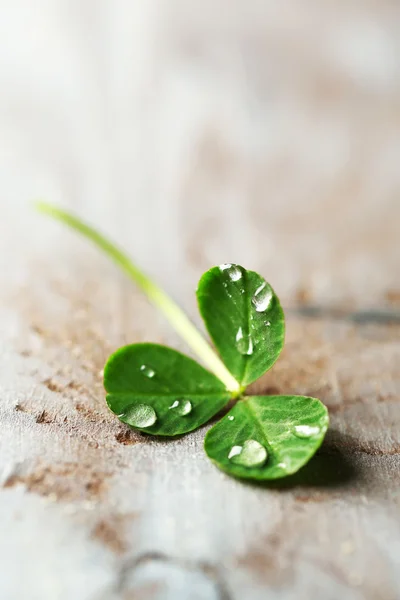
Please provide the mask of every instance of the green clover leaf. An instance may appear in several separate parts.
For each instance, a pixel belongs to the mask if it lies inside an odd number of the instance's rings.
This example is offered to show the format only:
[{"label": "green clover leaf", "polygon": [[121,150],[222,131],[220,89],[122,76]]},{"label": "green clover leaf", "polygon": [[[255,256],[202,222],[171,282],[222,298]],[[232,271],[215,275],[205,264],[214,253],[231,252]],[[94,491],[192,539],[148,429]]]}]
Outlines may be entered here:
[{"label": "green clover leaf", "polygon": [[254,396],[244,398],[234,406],[230,412],[208,431],[205,440],[205,449],[208,456],[219,468],[236,477],[260,480],[276,479],[295,473],[312,457],[323,441],[328,425],[328,413],[324,405],[317,399],[301,396]]},{"label": "green clover leaf", "polygon": [[224,385],[216,376],[206,370],[195,361],[172,349],[157,344],[143,343],[124,347],[111,356],[106,365],[104,375],[104,383],[107,393],[107,402],[110,409],[125,423],[135,428],[155,435],[172,436],[189,432],[202,425],[221,410],[231,397]]},{"label": "green clover leaf", "polygon": [[95,230],[71,214],[44,203],[37,203],[38,210],[63,222],[92,241],[122,268],[163,314],[209,370],[180,353],[167,347],[149,343],[133,344],[117,350],[106,363],[104,378],[108,405],[121,421],[134,428],[153,435],[176,436],[198,428],[219,412],[231,398],[238,400],[230,412],[208,431],[205,440],[205,450],[210,459],[222,470],[235,477],[257,480],[277,479],[295,473],[313,456],[323,441],[329,422],[327,409],[318,399],[301,396],[245,396],[245,388],[267,371],[276,361],[283,347],[285,330],[284,315],[278,298],[269,283],[257,273],[229,263],[211,269],[202,276],[197,291],[198,304],[207,329],[218,351],[219,357],[179,307],[120,250]]},{"label": "green clover leaf", "polygon": [[202,276],[197,291],[199,308],[209,333],[225,364],[238,382],[244,387],[255,381],[275,363],[283,347],[284,341],[284,315],[278,299],[270,285],[259,274],[234,264],[225,264],[211,269]]}]

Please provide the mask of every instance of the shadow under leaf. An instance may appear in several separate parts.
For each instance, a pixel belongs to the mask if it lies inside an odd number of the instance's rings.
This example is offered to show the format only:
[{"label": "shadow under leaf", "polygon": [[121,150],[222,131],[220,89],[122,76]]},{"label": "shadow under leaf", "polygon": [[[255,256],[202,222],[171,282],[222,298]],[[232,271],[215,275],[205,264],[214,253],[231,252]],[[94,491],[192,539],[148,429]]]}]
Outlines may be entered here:
[{"label": "shadow under leaf", "polygon": [[317,453],[305,466],[296,473],[282,479],[260,482],[254,482],[246,481],[243,483],[274,489],[292,489],[298,487],[303,487],[333,490],[347,487],[360,480],[361,474],[352,458],[351,454],[346,454],[342,451],[340,442],[342,434],[336,430],[328,432],[326,439]]}]

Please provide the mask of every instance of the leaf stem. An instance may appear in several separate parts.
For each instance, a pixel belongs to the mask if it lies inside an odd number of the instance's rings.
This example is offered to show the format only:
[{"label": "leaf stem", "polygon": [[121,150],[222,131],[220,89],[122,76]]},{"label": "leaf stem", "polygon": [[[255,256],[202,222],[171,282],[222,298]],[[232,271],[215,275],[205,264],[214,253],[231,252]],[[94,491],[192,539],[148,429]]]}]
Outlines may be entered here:
[{"label": "leaf stem", "polygon": [[221,360],[179,306],[159,287],[152,281],[119,249],[111,242],[91,227],[73,215],[47,203],[41,201],[34,204],[38,211],[64,223],[90,240],[96,245],[124,270],[127,275],[139,286],[153,304],[161,310],[177,332],[204,363],[225,385],[228,391],[232,392],[236,398],[242,391],[240,386]]}]

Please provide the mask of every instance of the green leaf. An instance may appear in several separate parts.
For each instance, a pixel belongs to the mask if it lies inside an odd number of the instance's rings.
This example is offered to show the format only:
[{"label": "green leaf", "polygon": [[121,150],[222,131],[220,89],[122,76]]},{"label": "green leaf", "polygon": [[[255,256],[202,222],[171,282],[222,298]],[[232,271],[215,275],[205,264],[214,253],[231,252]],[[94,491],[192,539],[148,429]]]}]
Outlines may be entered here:
[{"label": "green leaf", "polygon": [[155,435],[172,436],[181,434],[194,430],[206,422],[220,410],[230,400],[230,394],[220,380],[191,359],[172,349],[156,344],[143,343],[124,347],[111,356],[105,367],[104,382],[107,393],[107,402],[110,409],[119,416],[120,420],[138,429]]},{"label": "green leaf", "polygon": [[[212,372],[207,371],[191,359],[171,349],[153,344],[136,344],[118,350],[106,363],[104,380],[108,406],[123,422],[148,433],[170,436],[186,433],[202,425],[218,412],[230,399],[241,395],[246,386],[257,379],[275,363],[282,349],[284,341],[284,315],[278,299],[271,287],[260,275],[232,263],[215,267],[202,276],[197,293],[200,311],[220,356],[216,354],[178,305],[159,287],[117,246],[89,225],[70,213],[40,201],[36,206],[39,211],[60,221],[90,240],[116,263],[141,289]],[[208,455],[221,469],[237,477],[266,480],[293,474],[307,462],[321,444],[328,426],[328,412],[319,400],[299,396],[244,397],[206,436],[205,447]]]},{"label": "green leaf", "polygon": [[275,363],[283,347],[284,341],[284,314],[278,299],[270,285],[259,275],[238,265],[228,264],[212,268],[202,276],[198,286],[197,295],[200,311],[210,335],[224,362],[237,381],[244,387],[255,381]]},{"label": "green leaf", "polygon": [[270,480],[284,477],[294,473],[307,463],[321,445],[328,427],[329,419],[327,409],[318,399],[301,396],[253,396],[239,401],[226,416],[208,431],[205,440],[205,450],[210,459],[222,470],[235,477],[259,480]]}]

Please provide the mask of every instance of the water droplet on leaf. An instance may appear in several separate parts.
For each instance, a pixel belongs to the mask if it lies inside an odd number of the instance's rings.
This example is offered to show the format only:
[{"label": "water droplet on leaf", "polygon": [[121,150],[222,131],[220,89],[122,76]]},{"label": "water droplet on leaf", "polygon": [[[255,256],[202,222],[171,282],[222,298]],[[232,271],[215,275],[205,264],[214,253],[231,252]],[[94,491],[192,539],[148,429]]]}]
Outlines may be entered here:
[{"label": "water droplet on leaf", "polygon": [[253,352],[253,343],[251,337],[248,333],[244,333],[240,326],[236,335],[236,346],[240,354],[245,355],[251,355]]},{"label": "water droplet on leaf", "polygon": [[188,415],[192,410],[192,404],[190,400],[184,399],[178,399],[180,400],[175,400],[173,403],[169,408],[171,411],[171,409],[179,415],[182,416]]},{"label": "water droplet on leaf", "polygon": [[221,272],[222,272],[226,271],[231,281],[237,281],[241,279],[242,275],[241,270],[235,265],[229,264],[231,263],[227,263],[219,266],[219,268]]},{"label": "water droplet on leaf", "polygon": [[270,321],[266,321],[265,324],[268,328],[269,327],[271,326],[271,322]]},{"label": "water droplet on leaf", "polygon": [[240,455],[243,449],[243,447],[238,445],[234,446],[233,446],[230,451],[228,457],[230,459],[232,459],[236,456]]},{"label": "water droplet on leaf", "polygon": [[271,287],[265,282],[257,289],[252,299],[252,303],[254,307],[257,312],[262,312],[266,311],[269,307],[271,303],[273,297],[273,293]]},{"label": "water droplet on leaf", "polygon": [[233,266],[228,270],[228,274],[231,280],[233,281],[237,281],[241,279],[242,275],[242,274],[239,268],[235,266]]},{"label": "water droplet on leaf", "polygon": [[228,420],[232,421],[236,418],[234,416],[230,415],[228,416]]},{"label": "water droplet on leaf", "polygon": [[155,371],[151,368],[143,364],[142,366],[141,364],[140,370],[146,377],[151,379],[152,378],[155,376]]},{"label": "water droplet on leaf", "polygon": [[294,427],[294,433],[297,437],[302,438],[309,438],[315,436],[319,434],[321,430],[319,426],[301,425],[299,425]]},{"label": "water droplet on leaf", "polygon": [[243,446],[233,446],[228,456],[229,459],[235,464],[247,467],[255,467],[264,465],[268,457],[267,451],[265,447],[255,440],[250,439],[244,442]]},{"label": "water droplet on leaf", "polygon": [[150,405],[142,404],[137,404],[127,408],[127,409],[120,417],[128,424],[134,427],[144,428],[152,426],[157,420],[157,416],[154,410]]}]

